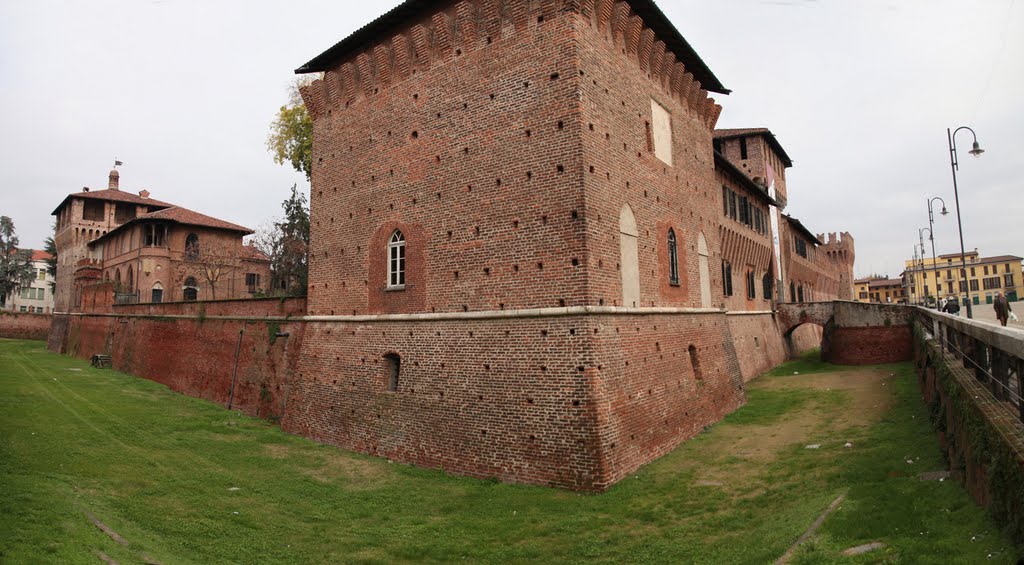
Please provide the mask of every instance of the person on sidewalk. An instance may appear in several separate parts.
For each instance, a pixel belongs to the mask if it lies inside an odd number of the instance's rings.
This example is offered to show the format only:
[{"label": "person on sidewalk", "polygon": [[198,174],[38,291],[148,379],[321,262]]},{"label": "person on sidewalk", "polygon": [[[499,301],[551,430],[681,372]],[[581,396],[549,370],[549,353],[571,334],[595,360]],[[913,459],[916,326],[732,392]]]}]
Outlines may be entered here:
[{"label": "person on sidewalk", "polygon": [[943,311],[950,314],[959,316],[960,307],[957,299],[953,297],[948,299],[943,307]]},{"label": "person on sidewalk", "polygon": [[1006,327],[1009,314],[1012,310],[1008,302],[1000,291],[996,297],[994,303],[994,308],[996,315],[1002,326]]}]

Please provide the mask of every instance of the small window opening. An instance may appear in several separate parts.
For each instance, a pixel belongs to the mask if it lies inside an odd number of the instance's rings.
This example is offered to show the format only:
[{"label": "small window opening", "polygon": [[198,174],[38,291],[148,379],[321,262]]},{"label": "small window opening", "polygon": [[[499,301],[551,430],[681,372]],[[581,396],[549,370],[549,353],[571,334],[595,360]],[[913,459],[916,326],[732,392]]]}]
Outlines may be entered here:
[{"label": "small window opening", "polygon": [[383,364],[387,381],[387,390],[391,392],[398,392],[400,371],[401,363],[401,359],[399,355],[394,353],[388,353],[383,356],[384,363]]},{"label": "small window opening", "polygon": [[697,350],[695,346],[691,344],[688,349],[689,356],[694,376],[697,381],[703,381],[703,376],[699,360],[697,354]]},{"label": "small window opening", "polygon": [[673,229],[670,228],[668,234],[668,246],[669,268],[669,281],[671,285],[679,285],[680,283],[679,275],[678,256],[676,236]]}]

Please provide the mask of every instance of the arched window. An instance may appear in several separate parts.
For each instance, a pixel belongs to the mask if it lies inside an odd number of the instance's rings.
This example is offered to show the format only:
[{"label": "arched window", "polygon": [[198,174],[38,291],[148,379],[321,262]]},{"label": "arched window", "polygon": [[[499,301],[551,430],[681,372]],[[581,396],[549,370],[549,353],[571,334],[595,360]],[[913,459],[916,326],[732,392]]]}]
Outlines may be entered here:
[{"label": "arched window", "polygon": [[161,282],[155,282],[152,288],[151,295],[151,303],[161,303],[163,295],[163,288]]},{"label": "arched window", "polygon": [[190,233],[186,238],[185,243],[185,249],[184,256],[186,260],[194,261],[199,259],[200,255],[200,244],[198,235],[194,233]]},{"label": "arched window", "polygon": [[703,308],[710,308],[712,304],[710,276],[709,253],[707,242],[703,232],[700,232],[698,238],[699,273],[701,288],[701,304]]},{"label": "arched window", "polygon": [[764,275],[762,280],[764,299],[771,300],[772,296],[773,288],[773,281],[771,275],[770,269]]},{"label": "arched window", "polygon": [[196,301],[198,298],[198,284],[195,278],[191,276],[185,279],[183,287],[183,300],[188,301]]},{"label": "arched window", "polygon": [[668,246],[669,270],[669,282],[673,285],[680,285],[678,258],[677,241],[674,230],[670,228],[668,232],[667,240]]},{"label": "arched window", "polygon": [[115,278],[114,280],[116,284],[120,285],[122,279],[121,278],[121,274],[120,269],[116,269],[115,272]]},{"label": "arched window", "polygon": [[393,234],[388,245],[388,274],[387,287],[391,289],[400,289],[405,287],[405,274],[406,242],[404,236],[401,231],[397,230]]},{"label": "arched window", "polygon": [[134,291],[134,281],[133,266],[129,265],[127,273],[127,291]]},{"label": "arched window", "polygon": [[796,292],[794,282],[793,284],[792,280],[789,286],[790,300],[791,304],[796,302]]},{"label": "arched window", "polygon": [[384,355],[384,362],[383,364],[387,381],[387,390],[391,392],[398,392],[401,361],[400,355],[393,353],[389,353]]},{"label": "arched window", "polygon": [[623,297],[623,307],[636,307],[640,305],[639,256],[638,247],[638,231],[635,217],[629,205],[625,203],[620,211],[620,263]]}]

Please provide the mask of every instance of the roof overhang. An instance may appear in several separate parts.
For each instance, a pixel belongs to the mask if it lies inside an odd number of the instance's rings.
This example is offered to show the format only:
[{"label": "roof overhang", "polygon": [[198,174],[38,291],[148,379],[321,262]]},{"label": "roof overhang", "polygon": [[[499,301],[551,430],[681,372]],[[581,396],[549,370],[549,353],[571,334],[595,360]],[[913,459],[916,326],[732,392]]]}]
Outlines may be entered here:
[{"label": "roof overhang", "polygon": [[817,245],[824,245],[824,242],[823,242],[797,219],[791,216],[783,214],[782,216],[800,233],[808,238],[813,243]]},{"label": "roof overhang", "polygon": [[[373,43],[388,40],[407,22],[429,15],[432,10],[451,3],[451,0],[407,0],[398,6],[359,29],[295,70],[296,75],[327,71],[338,62],[348,58],[367,48]],[[730,90],[725,87],[655,3],[650,0],[627,0],[633,10],[677,58],[702,86],[706,91],[729,95]]]}]

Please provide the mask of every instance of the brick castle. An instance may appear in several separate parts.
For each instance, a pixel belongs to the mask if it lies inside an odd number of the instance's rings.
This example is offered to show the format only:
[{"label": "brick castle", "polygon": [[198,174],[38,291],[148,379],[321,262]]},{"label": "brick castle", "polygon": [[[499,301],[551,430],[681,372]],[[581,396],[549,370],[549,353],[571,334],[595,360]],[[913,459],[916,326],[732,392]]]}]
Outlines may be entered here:
[{"label": "brick castle", "polygon": [[[322,75],[301,91],[314,123],[309,289],[303,317],[281,316],[281,306],[249,306],[243,315],[222,304],[205,311],[197,332],[183,318],[173,321],[173,347],[195,344],[212,360],[191,367],[164,355],[160,367],[148,360],[169,341],[145,315],[192,312],[181,305],[141,305],[112,310],[131,324],[68,317],[55,320],[50,347],[83,355],[123,338],[134,345],[130,356],[114,350],[115,365],[205,398],[231,404],[226,378],[240,366],[245,410],[280,417],[284,430],[350,449],[465,475],[585,490],[603,490],[744,404],[744,382],[785,359],[793,348],[791,327],[780,327],[774,312],[777,303],[852,299],[853,239],[847,234],[824,241],[782,211],[789,199],[784,172],[793,164],[769,129],[715,130],[722,109],[709,95],[729,93],[653,2],[487,0],[452,2],[409,0],[298,69]],[[252,332],[239,316],[261,315],[268,331]],[[96,323],[95,334],[73,328]]]}]

